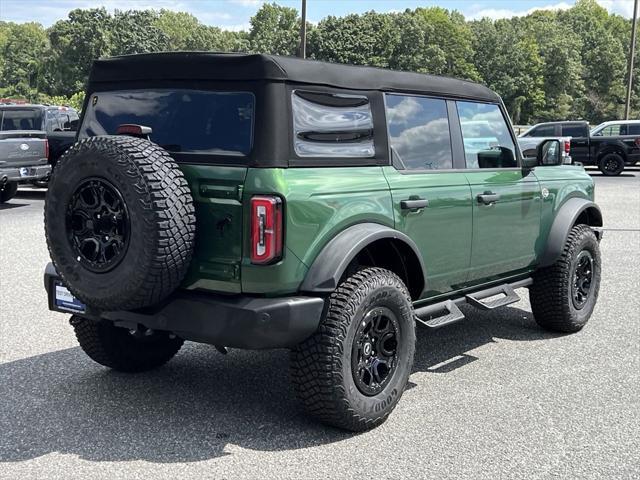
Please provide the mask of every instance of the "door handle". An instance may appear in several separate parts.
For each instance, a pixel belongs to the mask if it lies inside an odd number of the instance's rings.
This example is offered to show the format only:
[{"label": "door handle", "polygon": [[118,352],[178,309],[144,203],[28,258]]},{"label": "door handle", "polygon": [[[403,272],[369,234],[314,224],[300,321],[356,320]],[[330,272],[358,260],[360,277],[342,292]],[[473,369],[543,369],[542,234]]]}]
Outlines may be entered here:
[{"label": "door handle", "polygon": [[490,191],[488,191],[481,194],[477,195],[477,199],[479,203],[482,203],[486,205],[491,205],[495,203],[500,199],[500,195]]},{"label": "door handle", "polygon": [[401,200],[400,205],[401,209],[414,211],[423,208],[428,207],[429,203],[428,199],[408,199],[406,200]]}]

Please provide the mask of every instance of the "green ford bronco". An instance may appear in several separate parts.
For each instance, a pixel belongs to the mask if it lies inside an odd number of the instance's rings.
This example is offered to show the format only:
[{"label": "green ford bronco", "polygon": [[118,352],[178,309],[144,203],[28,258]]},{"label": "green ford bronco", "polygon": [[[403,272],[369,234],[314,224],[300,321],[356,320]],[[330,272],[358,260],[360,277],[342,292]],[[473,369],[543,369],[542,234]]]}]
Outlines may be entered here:
[{"label": "green ford bronco", "polygon": [[587,323],[597,300],[601,271],[600,241],[602,216],[594,200],[594,183],[581,166],[567,165],[558,140],[547,140],[537,148],[537,158],[522,158],[506,110],[498,95],[484,86],[456,79],[263,55],[192,53],[161,53],[118,57],[94,62],[76,142],[61,158],[52,176],[45,204],[45,232],[51,259],[44,276],[50,309],[69,313],[81,348],[96,362],[119,371],[138,372],[160,366],[176,354],[185,340],[208,343],[225,352],[227,347],[249,349],[290,348],[291,377],[300,401],[311,415],[331,425],[356,431],[377,427],[390,415],[407,385],[414,357],[416,324],[435,329],[464,319],[461,303],[488,311],[518,301],[517,288],[528,287],[534,318],[543,328],[563,332],[577,332]]}]

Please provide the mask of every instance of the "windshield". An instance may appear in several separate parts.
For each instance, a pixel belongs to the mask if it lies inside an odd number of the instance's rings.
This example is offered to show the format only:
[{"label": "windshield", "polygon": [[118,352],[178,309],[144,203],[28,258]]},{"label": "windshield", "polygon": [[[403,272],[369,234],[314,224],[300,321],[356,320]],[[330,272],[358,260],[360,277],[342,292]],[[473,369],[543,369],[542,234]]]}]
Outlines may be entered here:
[{"label": "windshield", "polygon": [[0,109],[0,131],[21,130],[41,130],[42,122],[42,110],[35,108],[7,108],[3,109]]},{"label": "windshield", "polygon": [[605,126],[605,124],[601,124],[595,127],[590,131],[590,135],[593,136],[598,136],[602,135],[602,130]]},{"label": "windshield", "polygon": [[116,134],[118,126],[124,124],[134,124],[147,126],[152,128],[150,139],[170,152],[193,153],[203,153],[225,155],[246,155],[251,152],[254,108],[254,97],[252,93],[244,92],[220,92],[189,90],[128,90],[95,93],[90,98],[80,131],[79,137]]}]

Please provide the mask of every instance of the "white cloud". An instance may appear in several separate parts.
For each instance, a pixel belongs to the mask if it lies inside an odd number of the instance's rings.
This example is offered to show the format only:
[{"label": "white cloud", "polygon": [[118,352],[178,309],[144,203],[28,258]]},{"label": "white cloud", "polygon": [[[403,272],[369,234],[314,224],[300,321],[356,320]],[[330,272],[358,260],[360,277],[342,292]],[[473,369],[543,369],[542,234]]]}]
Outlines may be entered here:
[{"label": "white cloud", "polygon": [[266,0],[230,0],[230,3],[236,4],[241,6],[244,7],[256,7],[262,4]]},{"label": "white cloud", "polygon": [[557,3],[523,10],[505,9],[483,8],[477,4],[473,6],[474,8],[468,12],[465,12],[465,17],[469,20],[481,19],[487,17],[493,19],[509,18],[519,16],[525,16],[537,10],[565,10],[570,8],[574,5],[565,1]]},{"label": "white cloud", "polygon": [[618,14],[626,18],[631,18],[633,14],[633,8],[634,0],[596,0],[600,5],[605,8],[611,13]]},{"label": "white cloud", "polygon": [[[560,1],[561,2],[525,9],[493,8],[483,8],[483,3],[476,3],[470,6],[469,9],[463,12],[468,21],[487,17],[493,19],[510,18],[518,16],[526,16],[537,10],[565,10],[571,8],[575,2]],[[634,0],[597,0],[595,1],[610,12],[620,15],[626,18],[631,18],[633,14],[633,6]]]}]

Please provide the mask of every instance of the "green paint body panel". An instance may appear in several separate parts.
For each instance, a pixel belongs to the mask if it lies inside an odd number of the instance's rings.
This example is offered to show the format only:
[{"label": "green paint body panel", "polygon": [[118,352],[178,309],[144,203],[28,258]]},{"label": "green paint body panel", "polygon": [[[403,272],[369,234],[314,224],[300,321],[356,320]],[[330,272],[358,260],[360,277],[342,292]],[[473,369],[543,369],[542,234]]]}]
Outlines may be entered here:
[{"label": "green paint body panel", "polygon": [[[507,275],[532,267],[536,260],[536,244],[540,229],[541,201],[541,192],[538,180],[532,171],[525,171],[517,169],[495,169],[471,170],[465,173],[469,183],[473,199],[473,224],[472,259],[467,280],[472,283],[489,281],[499,276]],[[495,204],[486,205],[478,200],[478,196],[485,193],[494,193],[501,196]]]},{"label": "green paint body panel", "polygon": [[[433,296],[455,290],[457,286],[466,282],[470,263],[472,232],[472,202],[471,191],[464,172],[423,172],[401,173],[393,167],[384,167],[384,172],[390,186],[392,195],[396,228],[412,238],[422,253],[426,269],[427,289],[422,296]],[[401,209],[400,202],[411,197],[418,197],[429,201],[429,206],[414,212]]]},{"label": "green paint body panel", "polygon": [[594,181],[581,166],[561,165],[563,166],[548,166],[535,168],[533,172],[539,181],[541,189],[547,189],[549,195],[542,200],[541,213],[541,225],[536,254],[541,255],[543,249],[546,245],[548,236],[553,222],[559,210],[569,198],[582,198],[595,201]]},{"label": "green paint body panel", "polygon": [[[543,252],[552,223],[559,209],[571,197],[594,199],[593,181],[581,167],[570,166],[538,167],[534,169],[470,170],[402,173],[390,166],[286,168],[259,168],[188,165],[182,167],[196,203],[197,229],[195,254],[183,288],[229,293],[243,293],[270,296],[289,295],[296,292],[316,257],[332,238],[351,225],[366,222],[376,223],[397,229],[410,237],[421,251],[426,269],[427,288],[419,300],[423,302],[504,278],[512,278],[532,271]],[[284,201],[284,252],[282,260],[272,265],[252,265],[249,258],[250,224],[248,205],[252,196],[260,194],[279,195]],[[400,201],[412,198],[423,198],[429,201],[428,207],[412,212],[400,208]],[[491,206],[478,203],[477,196],[490,191],[500,195],[500,200]]]},{"label": "green paint body panel", "polygon": [[[394,223],[389,188],[380,166],[365,167],[334,167],[271,169],[249,169],[244,188],[245,203],[254,194],[278,194],[285,200],[284,242],[286,249],[283,260],[275,265],[262,266],[252,265],[246,257],[242,265],[242,291],[275,295],[296,292],[308,268],[324,246],[336,235],[346,228],[357,223],[372,222],[393,227]],[[245,220],[245,249],[249,248],[249,218]]]}]

